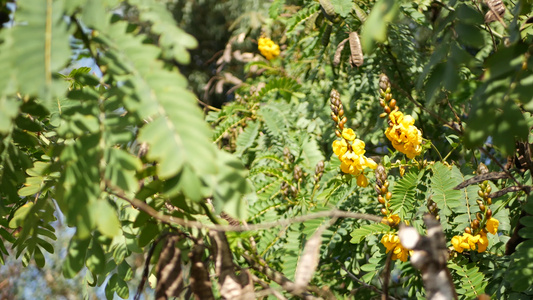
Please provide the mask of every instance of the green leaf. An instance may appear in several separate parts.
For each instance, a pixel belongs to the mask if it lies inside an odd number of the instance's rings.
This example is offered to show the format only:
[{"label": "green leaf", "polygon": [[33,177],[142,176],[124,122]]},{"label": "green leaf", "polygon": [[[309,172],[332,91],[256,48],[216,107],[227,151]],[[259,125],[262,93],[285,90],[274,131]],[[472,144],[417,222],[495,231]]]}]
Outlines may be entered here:
[{"label": "green leaf", "polygon": [[5,96],[0,93],[0,134],[8,133],[11,129],[13,120],[17,115],[19,111],[20,102],[12,98]]},{"label": "green leaf", "polygon": [[391,231],[391,228],[387,225],[380,223],[375,223],[377,224],[372,224],[364,225],[352,231],[351,235],[352,239],[351,238],[350,242],[356,244],[360,243],[368,237],[370,236],[374,236],[389,232]]},{"label": "green leaf", "polygon": [[121,224],[116,214],[115,209],[105,200],[101,199],[92,204],[94,211],[98,212],[98,216],[96,219],[96,226],[99,231],[104,235],[110,238],[112,238],[120,233]]},{"label": "green leaf", "polygon": [[353,1],[351,0],[331,0],[331,4],[332,4],[334,8],[336,13],[340,15],[341,17],[345,18],[348,16],[352,9],[353,5]]},{"label": "green leaf", "polygon": [[92,238],[92,243],[90,247],[87,252],[86,263],[87,268],[94,274],[98,275],[100,274],[104,274],[106,267],[106,258],[102,247],[96,238]]},{"label": "green leaf", "polygon": [[244,199],[243,200],[244,195],[250,193],[252,190],[246,179],[247,172],[241,162],[236,158],[230,154],[223,151],[219,151],[217,159],[217,164],[218,172],[214,186],[214,200],[213,202],[216,212],[224,211],[239,220],[247,218],[247,205]]},{"label": "green leaf", "polygon": [[46,1],[22,0],[17,2],[17,7],[14,17],[15,26],[8,29],[11,42],[3,44],[0,48],[0,52],[9,51],[8,57],[1,57],[9,60],[17,81],[21,93],[33,95],[49,100],[53,95],[59,95],[65,91],[61,82],[56,80],[54,73],[62,69],[69,60],[71,55],[67,25],[63,18],[63,1]]},{"label": "green leaf", "polygon": [[243,152],[249,148],[254,144],[255,140],[257,137],[259,132],[260,124],[259,122],[249,122],[246,127],[243,131],[238,137],[236,141],[236,155],[238,156],[242,156]]},{"label": "green leaf", "polygon": [[417,208],[415,207],[416,193],[416,188],[418,184],[420,174],[415,171],[411,171],[393,185],[392,193],[392,197],[390,200],[390,211],[397,214],[403,220],[410,219]]},{"label": "green leaf", "polygon": [[78,239],[74,237],[70,242],[69,246],[67,250],[67,256],[63,264],[63,275],[67,278],[72,278],[81,270],[85,263],[86,254],[89,246],[90,240],[89,238],[82,240]]},{"label": "green leaf", "polygon": [[186,89],[186,79],[175,69],[169,70],[165,69],[163,63],[157,59],[160,53],[159,49],[152,45],[143,43],[144,36],[134,36],[126,31],[127,23],[123,22],[117,22],[109,27],[107,31],[101,34],[99,42],[111,48],[104,59],[107,63],[109,72],[119,75],[125,75],[126,84],[120,88],[129,96],[124,101],[128,109],[137,114],[140,118],[153,120],[140,129],[138,139],[142,142],[146,142],[149,146],[147,156],[150,160],[158,161],[158,176],[163,179],[169,178],[179,173],[184,165],[188,164],[198,174],[212,174],[215,154],[213,145],[210,140],[210,131],[197,104],[195,96]]},{"label": "green leaf", "polygon": [[388,24],[394,20],[399,11],[399,5],[398,1],[390,0],[378,0],[373,7],[371,12],[363,25],[361,35],[361,42],[364,53],[371,53],[374,47],[374,42],[382,43],[386,41],[387,37],[387,30]]},{"label": "green leaf", "polygon": [[436,203],[439,209],[439,214],[443,230],[447,230],[450,226],[451,220],[449,220],[455,208],[461,205],[459,201],[462,192],[452,189],[459,183],[452,177],[452,173],[450,168],[440,162],[436,162],[432,169],[433,175],[431,178],[431,190],[433,194],[432,200]]}]

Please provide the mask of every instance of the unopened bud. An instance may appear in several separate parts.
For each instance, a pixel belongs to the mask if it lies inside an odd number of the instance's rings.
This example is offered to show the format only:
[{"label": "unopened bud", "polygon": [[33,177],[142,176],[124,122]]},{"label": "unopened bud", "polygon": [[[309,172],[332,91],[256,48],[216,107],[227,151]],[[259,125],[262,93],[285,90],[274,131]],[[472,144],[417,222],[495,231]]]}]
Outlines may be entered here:
[{"label": "unopened bud", "polygon": [[379,114],[380,118],[385,118],[388,114],[385,112],[381,113],[380,116]]},{"label": "unopened bud", "polygon": [[470,228],[471,227],[466,227],[464,231],[465,231],[465,233],[471,234],[472,232]]},{"label": "unopened bud", "polygon": [[341,137],[341,134],[339,130],[335,130],[335,133],[337,137]]},{"label": "unopened bud", "polygon": [[472,229],[476,229],[478,228],[480,224],[479,220],[476,219],[472,221],[471,224]]},{"label": "unopened bud", "polygon": [[386,195],[386,199],[389,200],[392,198],[392,193],[391,192],[387,192]]},{"label": "unopened bud", "polygon": [[479,212],[476,213],[476,218],[480,221],[482,221],[483,217],[481,213]]},{"label": "unopened bud", "polygon": [[481,162],[478,166],[478,167],[476,171],[477,174],[480,175],[488,173],[489,171],[486,165],[482,163]]},{"label": "unopened bud", "polygon": [[379,195],[378,198],[378,202],[382,204],[385,204],[385,198],[384,200],[383,196]]},{"label": "unopened bud", "polygon": [[388,78],[385,74],[381,74],[379,78],[379,85],[380,89],[384,90],[385,91],[389,88],[390,84],[390,82]]},{"label": "unopened bud", "polygon": [[483,212],[484,212],[486,208],[484,204],[480,204],[479,207],[482,213]]},{"label": "unopened bud", "polygon": [[394,99],[392,99],[389,104],[389,106],[393,109],[396,107],[397,101]]},{"label": "unopened bud", "polygon": [[391,111],[390,107],[386,105],[384,108],[384,110],[388,115]]},{"label": "unopened bud", "polygon": [[381,211],[381,212],[383,215],[387,215],[388,213],[386,208],[382,208]]},{"label": "unopened bud", "polygon": [[487,219],[490,219],[492,216],[492,211],[489,207],[486,211],[486,215]]}]

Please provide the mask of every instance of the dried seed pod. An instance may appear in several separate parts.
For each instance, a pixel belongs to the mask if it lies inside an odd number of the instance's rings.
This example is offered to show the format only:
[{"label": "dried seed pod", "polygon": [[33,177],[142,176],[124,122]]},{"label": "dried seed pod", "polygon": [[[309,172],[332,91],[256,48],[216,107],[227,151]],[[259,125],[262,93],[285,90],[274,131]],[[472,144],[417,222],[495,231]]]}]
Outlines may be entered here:
[{"label": "dried seed pod", "polygon": [[348,38],[345,39],[337,45],[337,47],[336,51],[334,55],[333,64],[337,67],[340,63],[341,58],[343,49],[344,49],[346,42],[348,42]]},{"label": "dried seed pod", "polygon": [[336,15],[334,7],[330,1],[331,0],[319,0],[319,2],[324,12],[329,16],[331,16],[331,17]]},{"label": "dried seed pod", "polygon": [[484,2],[488,5],[489,9],[489,11],[485,14],[485,18],[484,19],[485,23],[489,23],[493,22],[502,18],[504,14],[506,9],[505,6],[501,0],[485,0]]},{"label": "dried seed pod", "polygon": [[325,28],[322,37],[321,42],[324,47],[327,47],[329,43],[331,34],[332,32],[332,26],[328,24]]},{"label": "dried seed pod", "polygon": [[355,66],[359,67],[363,65],[364,59],[360,41],[358,34],[354,31],[355,32],[350,32],[349,37],[350,48],[351,54],[350,61],[352,65],[352,67]]}]

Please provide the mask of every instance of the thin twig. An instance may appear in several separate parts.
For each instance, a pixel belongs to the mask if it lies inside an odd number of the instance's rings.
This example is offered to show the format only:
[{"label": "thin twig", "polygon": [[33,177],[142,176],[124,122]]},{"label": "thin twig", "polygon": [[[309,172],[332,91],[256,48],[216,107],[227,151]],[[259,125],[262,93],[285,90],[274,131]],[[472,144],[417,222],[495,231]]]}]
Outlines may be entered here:
[{"label": "thin twig", "polygon": [[220,111],[221,109],[214,107],[204,102],[198,98],[195,99],[203,106],[211,110],[216,111]]},{"label": "thin twig", "polygon": [[504,167],[492,154],[483,147],[479,147],[480,151],[481,151],[491,159],[491,161],[492,161],[498,165],[502,170],[504,172],[511,178],[512,178],[519,187],[522,187],[522,184],[507,170]]},{"label": "thin twig", "polygon": [[383,300],[387,300],[390,298],[388,294],[388,288],[390,279],[391,267],[391,266],[393,251],[390,251],[387,257],[385,264],[385,268],[383,271],[383,288],[382,286],[383,291],[381,299]]},{"label": "thin twig", "polygon": [[[341,268],[346,272],[349,277],[361,285],[366,288],[368,288],[380,294],[383,294],[383,291],[380,290],[376,287],[372,285],[368,284],[357,278],[354,274],[349,271],[341,264]],[[390,296],[389,295],[389,299],[397,300],[397,298]],[[339,262],[338,259],[337,262]]]},{"label": "thin twig", "polygon": [[319,212],[287,219],[282,219],[277,221],[258,224],[242,225],[228,225],[206,224],[196,221],[183,219],[170,216],[156,210],[146,203],[138,199],[133,198],[131,199],[125,196],[123,192],[115,190],[109,191],[109,193],[128,202],[138,209],[146,213],[150,216],[164,223],[178,225],[191,228],[207,229],[217,231],[221,231],[226,232],[231,231],[236,232],[240,232],[269,229],[275,227],[288,225],[294,223],[298,223],[319,218],[351,218],[367,220],[376,222],[380,222],[384,219],[378,216],[366,214],[343,211],[335,209],[328,211]]}]

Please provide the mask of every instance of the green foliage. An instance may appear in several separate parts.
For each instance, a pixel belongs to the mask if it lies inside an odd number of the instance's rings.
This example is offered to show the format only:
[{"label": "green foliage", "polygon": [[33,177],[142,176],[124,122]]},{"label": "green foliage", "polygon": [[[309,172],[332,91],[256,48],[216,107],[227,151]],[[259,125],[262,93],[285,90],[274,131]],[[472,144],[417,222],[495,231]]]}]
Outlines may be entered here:
[{"label": "green foliage", "polygon": [[[55,1],[21,0],[12,6],[0,1],[0,12],[11,10],[9,26],[0,26],[0,141],[0,264],[14,258],[46,269],[50,254],[57,253],[58,220],[74,229],[61,267],[64,278],[73,278],[85,270],[87,286],[101,287],[106,298],[132,298],[133,282],[163,280],[160,261],[176,266],[176,286],[189,286],[188,291],[174,297],[201,297],[201,291],[213,293],[213,298],[228,298],[226,279],[255,275],[242,282],[240,293],[273,291],[294,298],[307,294],[323,298],[376,298],[385,287],[392,297],[409,299],[426,297],[422,277],[409,262],[389,259],[381,240],[385,233],[396,234],[399,227],[375,222],[393,214],[425,234],[422,216],[429,213],[441,222],[450,256],[448,266],[459,298],[470,299],[485,293],[504,299],[528,298],[533,292],[532,255],[531,146],[533,65],[531,58],[531,5],[526,1],[503,1],[507,10],[494,22],[485,21],[489,8],[480,2],[382,1],[277,1],[261,3],[235,0],[219,2],[135,0]],[[383,175],[367,167],[362,173],[370,183],[364,188],[360,178],[344,173],[331,145],[345,126],[353,129],[365,146],[365,156],[381,162]],[[412,117],[423,135],[421,155],[411,159],[394,150],[382,132],[390,125],[378,115],[395,107]],[[480,233],[490,215],[499,221],[498,233],[489,235],[488,251],[455,251],[450,239],[467,231]],[[279,56],[267,61],[256,48],[260,35],[271,38],[282,50]],[[355,46],[342,48],[352,31],[361,34],[363,65],[352,68]],[[480,174],[480,163],[488,165],[488,175],[474,184],[456,187]],[[388,91],[380,91],[380,73],[387,75],[391,84]],[[342,108],[328,98],[333,88],[339,91]],[[180,253],[170,259],[162,249],[168,244]],[[307,284],[289,289],[280,278]],[[385,92],[397,101],[379,104]],[[136,267],[146,269],[143,278],[136,278]],[[136,254],[147,258],[142,267],[135,260]],[[315,267],[302,277],[302,265]]]}]

